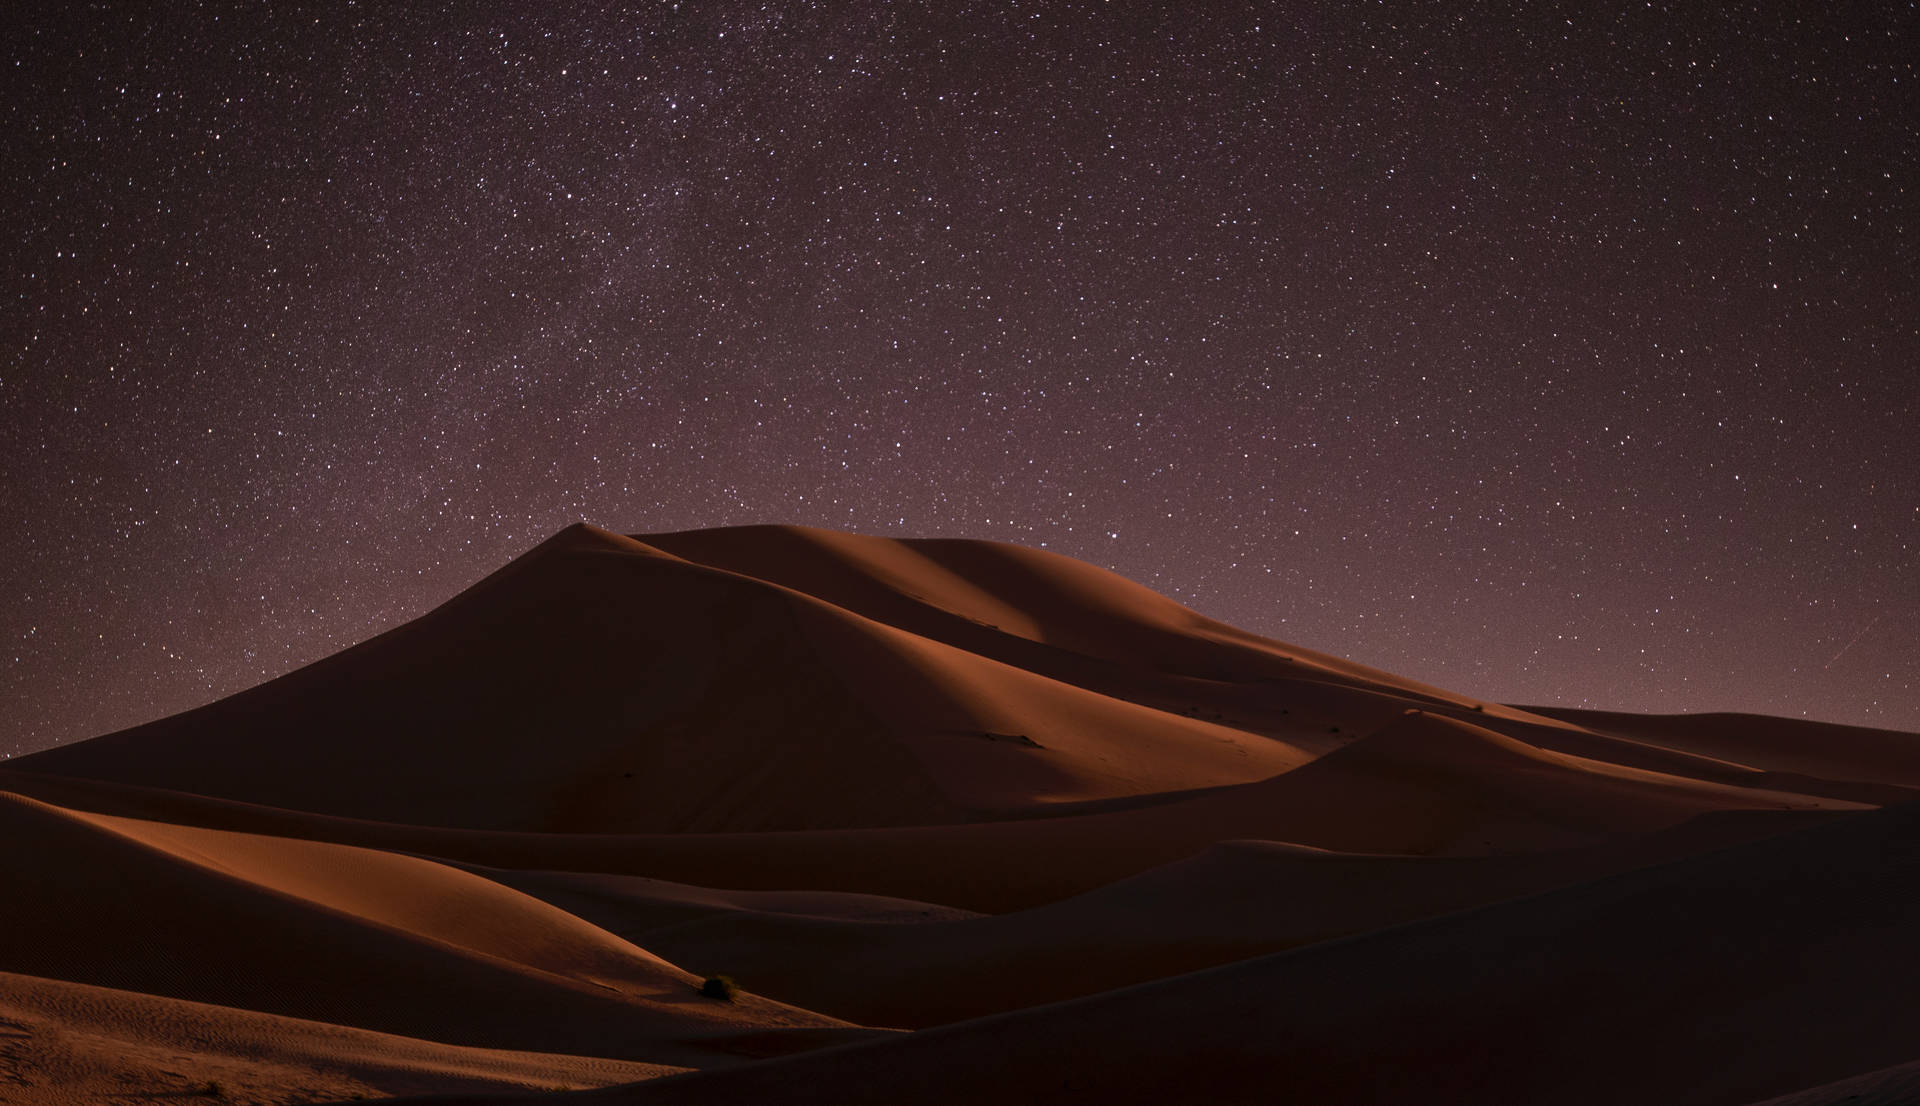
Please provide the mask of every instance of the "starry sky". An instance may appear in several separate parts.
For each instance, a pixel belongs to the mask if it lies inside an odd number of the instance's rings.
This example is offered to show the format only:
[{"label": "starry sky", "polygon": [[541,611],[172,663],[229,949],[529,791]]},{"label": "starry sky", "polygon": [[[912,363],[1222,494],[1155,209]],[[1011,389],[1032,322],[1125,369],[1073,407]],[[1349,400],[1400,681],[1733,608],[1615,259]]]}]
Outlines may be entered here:
[{"label": "starry sky", "polygon": [[326,655],[426,610],[572,520],[637,532],[762,522],[1015,541],[1083,557],[1252,630],[1493,699],[1654,711],[1751,710],[1920,731],[1920,264],[1916,260],[1920,20],[1913,4],[1373,3],[301,4],[10,4],[0,19],[0,282],[0,752],[75,740],[197,705]]}]

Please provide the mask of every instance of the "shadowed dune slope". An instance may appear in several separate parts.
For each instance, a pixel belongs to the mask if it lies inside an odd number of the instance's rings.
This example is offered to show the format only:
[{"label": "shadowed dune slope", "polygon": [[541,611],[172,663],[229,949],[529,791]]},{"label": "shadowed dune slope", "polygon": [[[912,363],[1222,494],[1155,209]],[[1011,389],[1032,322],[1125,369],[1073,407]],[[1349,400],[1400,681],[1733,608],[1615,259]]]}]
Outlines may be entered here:
[{"label": "shadowed dune slope", "polygon": [[1920,1031],[1920,1006],[1908,1000],[1920,980],[1920,950],[1910,938],[1920,919],[1920,807],[1909,806],[1850,817],[1775,838],[1522,900],[1049,1006],[926,1030],[910,1036],[757,1065],[582,1094],[579,1101],[655,1106],[713,1103],[966,1103],[1035,1097],[1061,1103],[1230,1102],[1556,1104],[1602,1106],[1638,1101],[1688,1106],[1731,1106],[1901,1062]]},{"label": "shadowed dune slope", "polygon": [[0,897],[0,970],[242,1008],[482,1047],[576,1052],[686,1066],[725,1061],[723,1039],[744,1033],[788,1029],[840,1029],[840,1022],[749,996],[741,1004],[714,1004],[695,995],[698,979],[596,927],[526,895],[430,860],[355,848],[81,814],[0,792],[0,837],[33,844],[0,853],[8,894]]},{"label": "shadowed dune slope", "polygon": [[[788,602],[762,585],[680,562],[619,536],[574,526],[432,612],[349,650],[227,699],[135,729],[17,759],[17,766],[353,817],[496,829],[754,829],[837,817],[855,824],[950,820],[958,817],[910,755],[889,739],[816,661],[794,632]],[[612,811],[616,826],[591,824]]]},{"label": "shadowed dune slope", "polygon": [[1513,856],[1446,859],[1345,854],[1257,840],[1222,843],[1200,854],[1059,902],[1009,914],[980,916],[910,902],[853,896],[719,892],[638,878],[575,873],[480,870],[487,877],[534,895],[680,963],[720,964],[763,994],[862,1024],[918,1028],[1076,997],[1576,883],[1797,828],[1825,815],[1746,811],[1706,815],[1668,830],[1597,848]]}]

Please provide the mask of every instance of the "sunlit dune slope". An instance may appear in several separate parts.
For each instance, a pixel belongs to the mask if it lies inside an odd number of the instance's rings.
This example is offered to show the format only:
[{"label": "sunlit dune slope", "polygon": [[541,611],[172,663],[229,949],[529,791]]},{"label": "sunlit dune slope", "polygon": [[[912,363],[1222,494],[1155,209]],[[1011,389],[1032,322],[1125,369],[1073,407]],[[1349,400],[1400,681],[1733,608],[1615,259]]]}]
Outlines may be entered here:
[{"label": "sunlit dune slope", "polygon": [[751,526],[635,536],[637,540],[683,558],[787,586],[881,622],[991,655],[996,649],[993,636],[967,632],[966,624],[1138,669],[1229,681],[1315,676],[1448,702],[1471,703],[1451,693],[1342,659],[1269,640],[1206,617],[1121,576],[1062,555],[1004,543],[959,539],[895,539],[796,526]]}]

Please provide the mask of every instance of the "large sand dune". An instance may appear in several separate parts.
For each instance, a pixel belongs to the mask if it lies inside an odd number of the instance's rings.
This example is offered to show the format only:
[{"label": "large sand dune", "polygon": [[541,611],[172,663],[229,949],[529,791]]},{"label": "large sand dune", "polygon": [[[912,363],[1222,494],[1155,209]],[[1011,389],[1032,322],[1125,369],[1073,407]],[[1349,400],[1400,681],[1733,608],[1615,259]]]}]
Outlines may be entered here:
[{"label": "large sand dune", "polygon": [[[1746,1103],[1856,1077],[1912,1059],[1912,869],[1920,738],[1743,715],[1675,718],[1504,707],[1234,629],[1087,564],[992,542],[876,538],[778,526],[628,537],[577,525],[417,620],[288,676],[183,715],[8,763],[0,793],[0,1101],[60,1103],[207,1090],[241,1101],[634,1084],[601,1092],[610,1101],[1397,1101]],[[746,987],[732,1002],[698,993],[715,971]]]}]

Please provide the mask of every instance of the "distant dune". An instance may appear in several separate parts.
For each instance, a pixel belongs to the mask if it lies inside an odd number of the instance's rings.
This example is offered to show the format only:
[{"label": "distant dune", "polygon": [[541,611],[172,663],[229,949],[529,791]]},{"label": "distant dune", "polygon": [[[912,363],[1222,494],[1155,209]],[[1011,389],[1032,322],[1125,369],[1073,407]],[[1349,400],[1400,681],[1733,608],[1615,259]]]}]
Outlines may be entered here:
[{"label": "distant dune", "polygon": [[[1057,555],[984,541],[890,539],[772,526],[629,537],[575,525],[426,615],[321,662],[201,709],[8,763],[0,790],[0,1102],[81,1103],[144,1095],[270,1102],[420,1094],[495,1095],[602,1086],[594,1101],[645,1103],[1085,1101],[1661,1103],[1742,1106],[1775,1096],[1808,1106],[1909,1085],[1916,1046],[1920,736],[1750,716],[1665,717],[1502,706],[1233,629],[1104,571]],[[729,999],[700,993],[719,972],[743,988]]]}]

